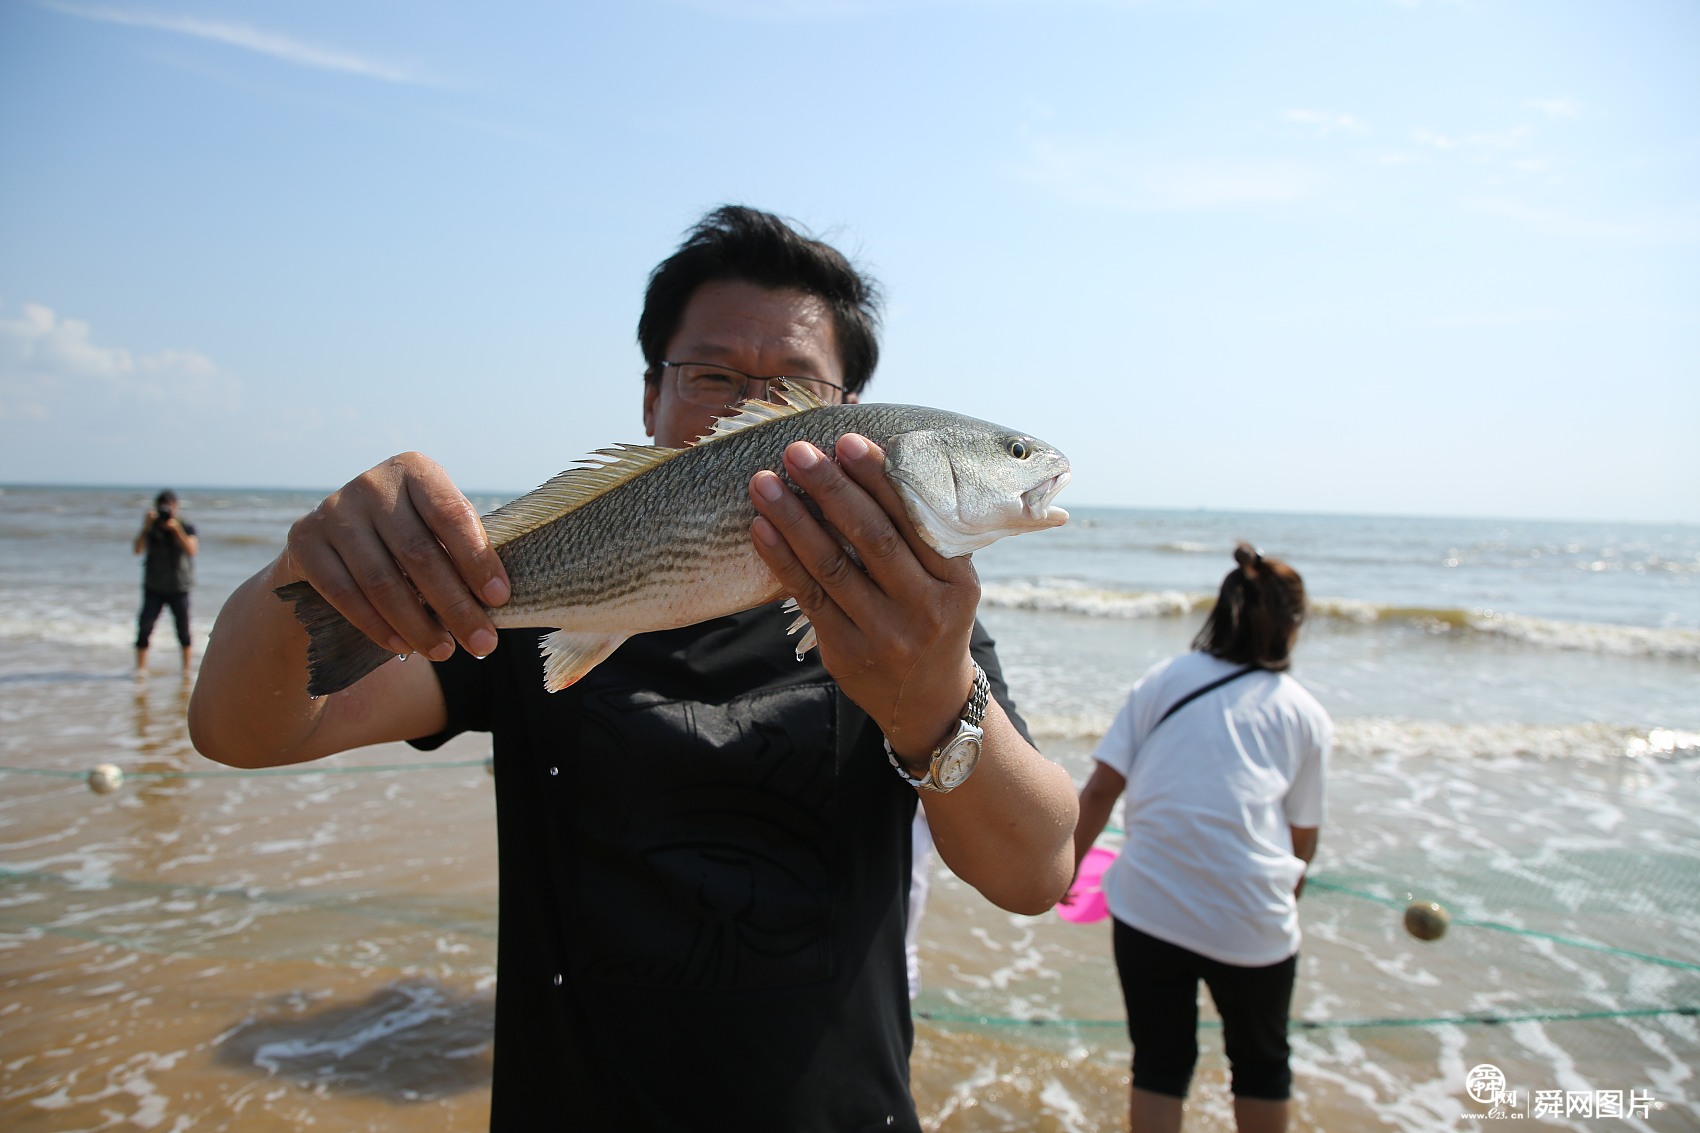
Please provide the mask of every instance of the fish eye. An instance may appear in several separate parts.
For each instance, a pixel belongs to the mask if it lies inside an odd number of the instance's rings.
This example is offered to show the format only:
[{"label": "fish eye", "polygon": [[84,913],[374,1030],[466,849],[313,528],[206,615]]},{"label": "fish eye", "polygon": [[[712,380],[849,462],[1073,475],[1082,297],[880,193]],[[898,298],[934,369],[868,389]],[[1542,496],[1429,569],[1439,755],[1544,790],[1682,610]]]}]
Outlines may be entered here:
[{"label": "fish eye", "polygon": [[1006,444],[1006,449],[1010,456],[1018,460],[1026,460],[1031,454],[1031,447],[1023,438],[1010,438]]}]

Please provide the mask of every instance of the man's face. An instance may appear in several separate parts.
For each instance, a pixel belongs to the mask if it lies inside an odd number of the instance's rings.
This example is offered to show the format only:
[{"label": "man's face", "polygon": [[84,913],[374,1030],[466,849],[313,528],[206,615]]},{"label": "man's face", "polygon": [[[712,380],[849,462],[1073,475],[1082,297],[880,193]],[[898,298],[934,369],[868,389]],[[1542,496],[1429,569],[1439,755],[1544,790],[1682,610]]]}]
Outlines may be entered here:
[{"label": "man's face", "polygon": [[[784,375],[819,379],[842,386],[844,379],[832,316],[823,300],[793,289],[770,289],[739,281],[715,281],[700,286],[685,307],[679,327],[667,345],[664,357],[668,361],[720,364],[756,377]],[[688,402],[679,397],[675,369],[665,368],[656,383],[646,383],[643,410],[645,429],[659,446],[684,447],[710,431],[716,418],[733,412],[731,407],[717,409]],[[751,386],[749,396],[765,396],[760,386]]]}]

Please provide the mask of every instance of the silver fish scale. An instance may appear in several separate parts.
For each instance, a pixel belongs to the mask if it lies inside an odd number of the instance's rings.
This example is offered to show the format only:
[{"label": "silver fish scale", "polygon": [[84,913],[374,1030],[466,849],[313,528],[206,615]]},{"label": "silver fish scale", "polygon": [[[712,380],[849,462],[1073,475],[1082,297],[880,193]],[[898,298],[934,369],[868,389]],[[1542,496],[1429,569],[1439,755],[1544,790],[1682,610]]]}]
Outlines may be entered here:
[{"label": "silver fish scale", "polygon": [[541,527],[511,540],[500,549],[514,591],[509,603],[492,613],[503,626],[560,624],[560,613],[575,609],[619,607],[743,570],[763,571],[748,538],[755,512],[746,492],[750,477],[763,468],[781,472],[784,447],[797,440],[808,440],[827,453],[844,433],[857,432],[884,446],[894,435],[935,426],[975,424],[1004,433],[999,427],[935,409],[878,403],[828,406],[745,427],[687,449]]}]

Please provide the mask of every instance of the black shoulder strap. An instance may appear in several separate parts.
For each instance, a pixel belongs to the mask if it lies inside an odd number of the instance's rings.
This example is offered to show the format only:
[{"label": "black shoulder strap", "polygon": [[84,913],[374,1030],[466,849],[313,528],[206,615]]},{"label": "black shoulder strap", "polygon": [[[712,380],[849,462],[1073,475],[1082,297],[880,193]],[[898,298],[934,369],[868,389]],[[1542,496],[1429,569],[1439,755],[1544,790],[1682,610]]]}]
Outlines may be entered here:
[{"label": "black shoulder strap", "polygon": [[1252,672],[1259,671],[1260,667],[1253,665],[1244,667],[1194,690],[1169,707],[1153,727],[1153,731],[1171,716],[1195,699],[1213,690]]}]

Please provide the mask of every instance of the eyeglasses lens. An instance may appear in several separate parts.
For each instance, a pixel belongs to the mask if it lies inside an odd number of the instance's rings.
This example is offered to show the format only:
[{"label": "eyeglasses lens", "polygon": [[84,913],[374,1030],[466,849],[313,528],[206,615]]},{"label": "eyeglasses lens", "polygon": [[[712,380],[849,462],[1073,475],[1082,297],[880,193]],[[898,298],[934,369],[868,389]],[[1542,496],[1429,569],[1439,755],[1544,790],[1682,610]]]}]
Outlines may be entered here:
[{"label": "eyeglasses lens", "polygon": [[678,367],[678,387],[685,400],[707,406],[720,406],[731,405],[743,397],[746,381],[741,375],[701,365],[686,365]]}]

